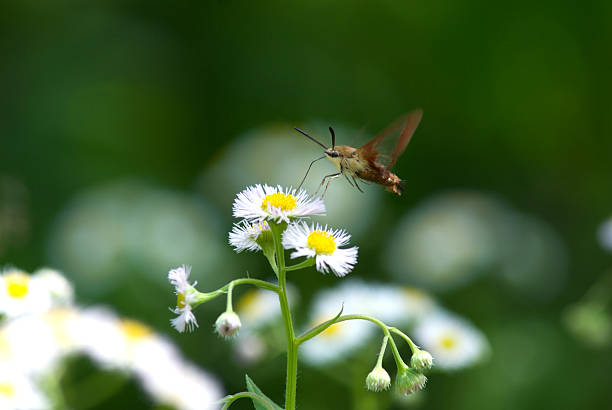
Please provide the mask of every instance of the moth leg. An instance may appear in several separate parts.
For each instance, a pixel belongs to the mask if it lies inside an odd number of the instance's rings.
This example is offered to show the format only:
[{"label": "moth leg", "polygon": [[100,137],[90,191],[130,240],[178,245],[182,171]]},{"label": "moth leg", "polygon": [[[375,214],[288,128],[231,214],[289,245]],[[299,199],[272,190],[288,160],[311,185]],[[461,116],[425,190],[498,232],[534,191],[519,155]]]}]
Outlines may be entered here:
[{"label": "moth leg", "polygon": [[306,178],[313,164],[318,161],[325,158],[325,156],[323,156],[321,157],[316,159],[311,162],[307,170],[307,171],[299,185],[297,189],[297,191],[299,191],[305,181]]},{"label": "moth leg", "polygon": [[338,172],[338,173],[327,175],[323,178],[319,187],[315,193],[315,197],[317,195],[319,191],[327,180],[327,184],[321,198],[323,198],[331,180],[338,177],[342,175],[342,172]]},{"label": "moth leg", "polygon": [[364,193],[364,192],[359,186],[357,182],[357,181],[353,175],[352,178],[354,182],[356,188],[362,193]]},{"label": "moth leg", "polygon": [[350,185],[354,187],[353,182],[349,179],[347,174],[346,173],[342,174],[344,175],[346,179],[349,183]]}]

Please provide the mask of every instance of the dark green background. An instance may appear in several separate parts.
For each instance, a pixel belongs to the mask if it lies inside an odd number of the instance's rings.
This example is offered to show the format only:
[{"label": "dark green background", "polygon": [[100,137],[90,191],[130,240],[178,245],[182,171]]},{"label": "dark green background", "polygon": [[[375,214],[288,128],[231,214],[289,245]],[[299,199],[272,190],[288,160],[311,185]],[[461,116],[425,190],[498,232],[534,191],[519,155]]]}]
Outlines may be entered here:
[{"label": "dark green background", "polygon": [[[482,280],[442,298],[446,305],[471,318],[491,339],[493,358],[480,367],[450,375],[434,374],[427,389],[426,409],[482,409],[606,408],[612,401],[609,385],[610,351],[589,351],[567,335],[560,322],[561,309],[578,298],[611,262],[595,241],[596,226],[611,213],[612,86],[612,3],[608,1],[520,1],[516,2],[464,1],[324,1],[294,2],[220,0],[192,2],[96,1],[27,1],[4,1],[0,7],[0,171],[21,180],[29,190],[30,238],[24,243],[9,245],[0,260],[30,270],[49,262],[45,244],[55,219],[77,192],[122,177],[137,177],[159,186],[194,192],[198,175],[215,155],[242,132],[277,120],[295,124],[313,119],[379,129],[406,110],[422,106],[425,115],[417,136],[395,170],[409,182],[405,197],[385,196],[380,212],[399,215],[430,195],[446,189],[467,188],[493,193],[518,209],[538,216],[555,227],[568,248],[569,276],[563,292],[550,302],[527,300],[507,293],[496,281]],[[139,282],[126,279],[125,291],[100,299],[82,294],[80,303],[111,303],[122,314],[142,319],[174,338],[192,360],[222,377],[228,392],[242,390],[244,369],[230,360],[227,345],[201,331],[189,336],[173,334],[167,325],[167,306],[173,303],[169,287],[134,288]],[[347,408],[348,391],[312,369],[301,369],[298,396],[302,408]],[[270,396],[282,402],[283,358],[249,372]],[[308,293],[336,282],[313,273],[299,283]],[[373,277],[378,258],[363,259],[359,275]],[[516,355],[531,355],[531,367],[513,368]],[[122,407],[136,408],[136,393],[121,395]],[[134,293],[160,296],[133,303]],[[217,312],[199,317],[205,329]],[[230,209],[225,209],[226,223],[230,227]],[[208,186],[208,195],[214,196],[215,186]]]}]

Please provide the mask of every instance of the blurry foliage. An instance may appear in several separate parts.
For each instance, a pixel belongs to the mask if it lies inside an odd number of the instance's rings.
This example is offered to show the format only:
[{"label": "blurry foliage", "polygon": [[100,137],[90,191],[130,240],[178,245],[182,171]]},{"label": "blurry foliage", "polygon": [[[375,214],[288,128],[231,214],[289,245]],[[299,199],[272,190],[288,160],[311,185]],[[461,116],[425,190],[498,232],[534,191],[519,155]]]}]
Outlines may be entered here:
[{"label": "blurry foliage", "polygon": [[[1,231],[2,261],[29,269],[52,262],[46,249],[58,217],[81,192],[121,178],[142,178],[153,186],[202,194],[215,208],[202,216],[221,228],[213,248],[222,249],[231,226],[229,193],[250,182],[286,183],[272,159],[258,182],[248,178],[255,167],[243,162],[232,163],[233,173],[204,171],[208,179],[198,178],[209,164],[218,164],[240,135],[276,121],[287,129],[278,134],[293,148],[276,155],[305,173],[308,160],[297,153],[316,151],[316,146],[291,130],[291,125],[310,123],[347,124],[346,133],[364,126],[377,131],[403,112],[422,106],[425,118],[395,169],[407,182],[407,193],[399,199],[370,186],[364,194],[350,192],[333,203],[349,200],[364,222],[356,241],[360,248],[360,262],[352,275],[374,279],[388,276],[380,257],[388,252],[389,236],[403,216],[432,194],[457,188],[488,192],[535,218],[535,230],[546,239],[550,224],[567,246],[569,269],[565,285],[535,305],[539,293],[508,292],[501,280],[478,280],[444,295],[446,305],[471,317],[491,338],[493,356],[490,364],[458,374],[433,378],[423,401],[428,408],[484,408],[488,409],[606,407],[612,400],[608,375],[612,356],[608,351],[586,352],[560,329],[559,311],[580,297],[610,260],[597,246],[594,233],[599,222],[610,214],[612,166],[610,53],[606,52],[612,40],[612,2],[601,0],[587,3],[563,1],[497,3],[477,0],[466,2],[357,2],[187,1],[178,3],[104,0],[82,3],[66,0],[47,2],[27,1],[3,2],[0,8],[0,145],[2,174],[21,183],[28,194],[24,222],[30,233],[14,238]],[[118,290],[99,299],[170,334],[168,307],[174,302],[168,285],[139,278],[165,275],[169,266],[157,266],[157,272],[141,272],[143,265],[123,266]],[[244,368],[227,360],[230,349],[207,330],[223,304],[215,302],[198,313],[202,328],[193,336],[172,335],[189,357],[223,377],[228,392],[242,389]],[[324,374],[303,371],[297,396],[303,408],[342,408],[345,391]],[[247,371],[274,400],[282,397],[282,387],[276,383],[285,365],[282,357]],[[212,278],[211,290],[227,275],[240,276],[253,259],[239,254],[227,267],[194,266],[194,279]],[[306,300],[318,288],[335,285],[338,279],[314,273],[291,278]],[[523,242],[528,249],[539,246],[531,235]],[[341,135],[343,143],[351,142],[352,135]],[[339,179],[330,189],[344,189]],[[72,277],[91,272],[65,272]]]}]

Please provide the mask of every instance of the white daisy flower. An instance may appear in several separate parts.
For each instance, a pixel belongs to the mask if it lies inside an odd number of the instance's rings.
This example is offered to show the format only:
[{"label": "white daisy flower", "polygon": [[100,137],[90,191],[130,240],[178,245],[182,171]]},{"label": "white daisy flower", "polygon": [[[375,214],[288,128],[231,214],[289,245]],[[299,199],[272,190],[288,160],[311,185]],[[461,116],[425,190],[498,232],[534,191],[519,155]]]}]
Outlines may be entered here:
[{"label": "white daisy flower", "polygon": [[182,266],[169,271],[168,278],[170,282],[175,288],[175,292],[177,295],[177,306],[170,310],[179,316],[170,320],[173,327],[178,331],[182,333],[186,330],[191,331],[198,326],[196,318],[192,311],[191,303],[194,302],[195,292],[192,291],[197,282],[190,285],[188,281],[191,270],[191,266],[182,265]]},{"label": "white daisy flower", "polygon": [[236,252],[240,253],[245,250],[252,251],[259,251],[263,249],[260,244],[261,240],[273,242],[269,225],[265,221],[258,223],[252,224],[245,220],[244,220],[239,223],[234,225],[232,232],[229,233],[229,244],[234,247]]},{"label": "white daisy flower", "polygon": [[26,409],[39,410],[52,408],[51,403],[49,401],[36,385],[32,379],[23,374],[17,369],[13,368],[3,362],[0,366],[0,408],[5,409]]},{"label": "white daisy flower", "polygon": [[266,220],[271,220],[277,222],[283,221],[289,223],[291,218],[303,217],[313,215],[323,215],[325,212],[325,206],[323,202],[320,198],[310,197],[303,189],[297,190],[289,188],[275,187],[259,184],[247,188],[238,194],[233,205],[233,215],[237,218],[243,218],[251,221],[258,222]]},{"label": "white daisy flower", "polygon": [[455,370],[470,366],[485,356],[489,348],[488,343],[483,333],[466,320],[448,312],[439,310],[424,318],[414,330],[414,339],[425,349],[430,352],[434,359],[435,368],[446,370]]},{"label": "white daisy flower", "polygon": [[83,352],[91,358],[103,368],[119,368],[124,367],[123,352],[125,348],[125,338],[119,326],[119,321],[113,312],[105,308],[99,307],[93,307],[81,311],[78,315],[68,322],[67,327],[67,332],[74,341],[77,349]]},{"label": "white daisy flower", "polygon": [[48,268],[37,269],[32,276],[32,281],[40,283],[41,287],[46,288],[50,294],[54,307],[61,306],[68,306],[72,305],[74,297],[74,290],[72,285],[59,271]]},{"label": "white daisy flower", "polygon": [[74,351],[75,346],[65,336],[62,325],[64,321],[60,318],[64,316],[59,309],[43,314],[31,314],[12,319],[0,328],[0,367],[10,362],[24,374],[35,376],[44,375],[54,370],[57,364],[63,356]]},{"label": "white daisy flower", "polygon": [[51,294],[42,283],[35,281],[27,273],[17,269],[8,269],[0,277],[0,312],[10,318],[28,314],[42,313],[49,310],[52,306],[52,301]]},{"label": "white daisy flower", "polygon": [[289,225],[283,234],[282,242],[285,249],[296,249],[291,255],[291,259],[304,256],[310,258],[314,257],[316,260],[316,268],[319,272],[326,273],[330,270],[338,277],[342,277],[349,273],[353,268],[357,261],[357,247],[345,248],[338,248],[347,244],[350,238],[349,234],[342,229],[332,230],[326,226],[322,228],[319,224],[309,226],[304,222]]}]

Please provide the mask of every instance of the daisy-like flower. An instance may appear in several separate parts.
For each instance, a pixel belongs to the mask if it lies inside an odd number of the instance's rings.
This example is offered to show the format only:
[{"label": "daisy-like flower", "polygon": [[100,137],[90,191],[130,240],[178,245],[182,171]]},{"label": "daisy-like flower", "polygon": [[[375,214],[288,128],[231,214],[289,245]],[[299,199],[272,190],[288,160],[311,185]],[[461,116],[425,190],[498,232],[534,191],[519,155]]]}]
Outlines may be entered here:
[{"label": "daisy-like flower", "polygon": [[195,300],[195,289],[193,288],[196,284],[191,285],[188,281],[191,270],[191,266],[182,265],[182,266],[169,271],[168,278],[171,284],[175,287],[175,291],[177,295],[177,306],[170,311],[178,315],[176,318],[171,319],[171,323],[174,328],[181,333],[186,330],[191,331],[198,326],[195,316],[192,311],[191,303]]},{"label": "daisy-like flower", "polygon": [[255,222],[260,222],[266,220],[271,220],[277,222],[283,221],[289,223],[291,218],[296,218],[314,215],[323,215],[325,212],[325,206],[322,200],[319,198],[310,197],[303,189],[297,190],[289,188],[275,187],[259,184],[247,188],[238,194],[233,205],[233,215],[237,218],[243,218]]},{"label": "daisy-like flower", "polygon": [[310,258],[315,258],[316,262],[316,268],[319,272],[326,273],[330,270],[338,277],[342,277],[349,273],[353,268],[357,261],[357,247],[345,248],[339,248],[339,246],[346,245],[350,239],[350,235],[342,229],[333,230],[327,227],[321,227],[319,224],[310,226],[303,222],[294,224],[288,226],[283,235],[282,242],[285,249],[296,249],[291,255],[291,259],[304,256]]},{"label": "daisy-like flower", "polygon": [[36,385],[32,379],[21,373],[17,370],[5,364],[0,365],[0,408],[5,409],[46,409],[51,408],[49,401]]},{"label": "daisy-like flower", "polygon": [[245,250],[252,251],[258,251],[262,250],[261,243],[273,245],[273,240],[269,225],[265,221],[253,224],[245,220],[244,220],[239,223],[234,225],[232,232],[229,233],[229,244],[239,253]]},{"label": "daisy-like flower", "polygon": [[50,294],[54,307],[71,306],[74,299],[74,290],[71,283],[58,271],[50,268],[43,268],[37,270],[32,276],[32,281],[40,283],[41,287],[46,288]]},{"label": "daisy-like flower", "polygon": [[52,300],[50,292],[40,281],[36,281],[27,273],[17,269],[7,269],[0,277],[0,312],[10,318],[17,317],[21,315],[29,314],[42,313],[49,310],[52,306]]},{"label": "daisy-like flower", "polygon": [[431,353],[436,360],[436,367],[445,370],[457,370],[472,365],[488,353],[488,344],[484,335],[476,328],[466,320],[450,313],[440,310],[424,318],[414,330],[415,340]]}]

